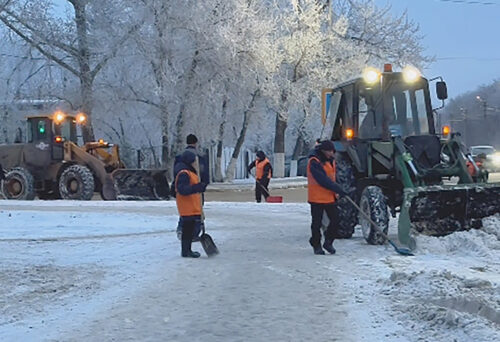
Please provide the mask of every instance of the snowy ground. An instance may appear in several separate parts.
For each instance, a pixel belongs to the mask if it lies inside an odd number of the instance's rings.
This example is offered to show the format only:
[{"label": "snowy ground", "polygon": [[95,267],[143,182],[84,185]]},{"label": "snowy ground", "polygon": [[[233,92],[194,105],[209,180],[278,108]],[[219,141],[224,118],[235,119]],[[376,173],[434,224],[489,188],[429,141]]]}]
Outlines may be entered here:
[{"label": "snowy ground", "polygon": [[[336,241],[337,255],[314,256],[308,244],[310,218],[308,205],[304,203],[270,204],[206,202],[207,227],[222,253],[214,258],[184,259],[179,257],[180,247],[174,232],[177,221],[175,202],[136,202],[0,201],[0,341],[358,341],[500,341],[500,216],[485,219],[485,229],[458,233],[442,238],[418,237],[419,248],[415,257],[398,256],[391,247],[366,245],[359,232],[351,239]],[[393,219],[390,234],[394,236],[396,223]],[[194,248],[201,252],[201,246],[195,243]]]}]

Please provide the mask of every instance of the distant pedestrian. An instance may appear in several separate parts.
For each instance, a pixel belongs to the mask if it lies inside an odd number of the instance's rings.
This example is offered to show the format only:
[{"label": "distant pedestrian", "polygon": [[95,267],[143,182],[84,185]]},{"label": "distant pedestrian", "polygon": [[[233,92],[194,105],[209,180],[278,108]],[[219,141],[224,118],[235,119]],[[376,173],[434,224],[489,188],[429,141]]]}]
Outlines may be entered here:
[{"label": "distant pedestrian", "polygon": [[311,207],[311,215],[312,219],[311,226],[311,237],[309,241],[314,250],[314,254],[324,255],[325,253],[321,246],[321,229],[323,213],[325,211],[330,221],[325,234],[323,246],[331,255],[336,252],[333,246],[333,242],[335,238],[338,227],[338,211],[336,203],[337,196],[345,196],[346,194],[336,182],[336,167],[334,159],[335,150],[333,142],[328,139],[317,144],[313,152],[309,157],[307,169],[308,189],[308,201]]},{"label": "distant pedestrian", "polygon": [[175,181],[176,197],[176,202],[180,218],[182,223],[181,244],[181,256],[196,258],[200,257],[200,253],[191,250],[191,246],[195,231],[197,222],[201,222],[202,208],[202,203],[201,194],[205,191],[207,184],[199,181],[199,177],[196,168],[196,155],[190,151],[185,151],[180,157],[174,168],[176,175]]},{"label": "distant pedestrian", "polygon": [[247,169],[248,173],[254,166],[256,169],[256,173],[255,177],[256,181],[255,194],[256,202],[259,203],[261,202],[262,194],[266,199],[269,195],[268,187],[270,180],[272,176],[272,166],[269,160],[263,151],[258,151],[256,154],[256,160],[249,164]]}]

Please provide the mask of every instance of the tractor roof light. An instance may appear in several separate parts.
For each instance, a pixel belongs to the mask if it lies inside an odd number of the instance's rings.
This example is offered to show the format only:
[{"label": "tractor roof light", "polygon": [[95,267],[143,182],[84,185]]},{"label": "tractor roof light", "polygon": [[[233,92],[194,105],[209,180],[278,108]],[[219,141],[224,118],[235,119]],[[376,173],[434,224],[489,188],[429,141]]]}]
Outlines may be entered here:
[{"label": "tractor roof light", "polygon": [[61,111],[56,111],[53,116],[53,121],[57,124],[59,124],[65,119],[66,115]]},{"label": "tractor roof light", "polygon": [[368,67],[364,69],[363,73],[363,77],[364,81],[368,84],[372,84],[376,83],[379,79],[381,74],[380,71],[372,67]]},{"label": "tractor roof light", "polygon": [[87,118],[85,114],[83,113],[78,113],[76,117],[76,120],[78,124],[84,124],[87,120]]},{"label": "tractor roof light", "polygon": [[447,137],[450,133],[451,131],[450,126],[446,125],[442,127],[442,133],[444,137]]},{"label": "tractor roof light", "polygon": [[408,83],[413,83],[419,79],[421,75],[420,71],[416,68],[412,66],[406,66],[402,71],[404,80]]}]

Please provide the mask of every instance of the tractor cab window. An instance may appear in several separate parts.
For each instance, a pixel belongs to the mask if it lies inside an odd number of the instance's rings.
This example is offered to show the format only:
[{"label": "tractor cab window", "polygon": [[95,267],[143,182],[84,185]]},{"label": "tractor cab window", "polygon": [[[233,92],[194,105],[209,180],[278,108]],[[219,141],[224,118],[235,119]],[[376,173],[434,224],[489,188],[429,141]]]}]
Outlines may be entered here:
[{"label": "tractor cab window", "polygon": [[429,134],[429,127],[424,94],[423,89],[398,89],[398,87],[393,87],[393,91],[388,94],[391,102],[391,105],[387,112],[388,126],[391,135],[401,136],[404,137],[414,135],[420,135]]},{"label": "tractor cab window", "polygon": [[77,139],[76,126],[73,118],[69,117],[66,118],[66,119],[59,124],[54,123],[54,131],[56,136],[61,136],[67,141],[71,141],[75,143],[77,142]]},{"label": "tractor cab window", "polygon": [[358,136],[362,139],[377,139],[382,136],[383,128],[382,102],[381,99],[380,90],[376,87],[372,88],[368,87],[359,89],[358,106]]},{"label": "tractor cab window", "polygon": [[388,139],[392,136],[401,136],[424,135],[430,133],[425,94],[424,89],[425,84],[409,85],[403,81],[397,80],[388,80],[383,86],[383,90],[379,84],[369,87],[363,85],[359,88],[358,105],[358,136],[362,139]]}]

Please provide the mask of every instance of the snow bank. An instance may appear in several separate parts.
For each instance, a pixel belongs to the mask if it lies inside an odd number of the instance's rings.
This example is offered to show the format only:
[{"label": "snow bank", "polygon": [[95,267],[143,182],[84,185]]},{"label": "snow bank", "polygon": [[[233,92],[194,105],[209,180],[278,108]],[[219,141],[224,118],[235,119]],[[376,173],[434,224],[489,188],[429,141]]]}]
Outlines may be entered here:
[{"label": "snow bank", "polygon": [[425,336],[425,340],[448,341],[500,341],[500,215],[483,219],[483,229],[458,232],[442,237],[417,236],[417,257],[404,259],[393,257],[388,258],[387,262],[393,271],[389,278],[378,279],[380,292],[391,302],[392,316],[401,321],[403,325],[415,332],[417,336]]}]

